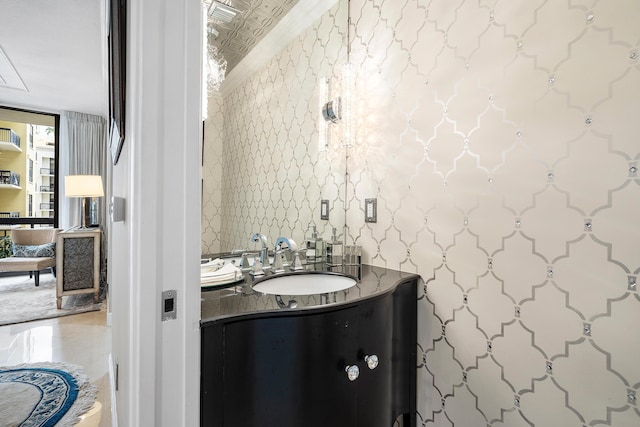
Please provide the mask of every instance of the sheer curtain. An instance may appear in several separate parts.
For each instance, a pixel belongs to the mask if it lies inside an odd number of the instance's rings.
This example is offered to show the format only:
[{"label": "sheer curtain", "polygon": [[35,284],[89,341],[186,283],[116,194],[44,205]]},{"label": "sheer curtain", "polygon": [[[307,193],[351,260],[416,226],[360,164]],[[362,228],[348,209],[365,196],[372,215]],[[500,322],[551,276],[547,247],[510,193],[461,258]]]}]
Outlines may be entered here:
[{"label": "sheer curtain", "polygon": [[[64,184],[64,177],[68,175],[101,175],[103,182],[106,197],[107,193],[107,137],[108,133],[107,122],[103,117],[83,113],[66,111],[61,113],[60,121],[59,174],[59,227],[65,229],[81,224],[81,201],[77,198],[66,198]],[[108,223],[105,197],[97,198],[100,223],[104,228]]]}]

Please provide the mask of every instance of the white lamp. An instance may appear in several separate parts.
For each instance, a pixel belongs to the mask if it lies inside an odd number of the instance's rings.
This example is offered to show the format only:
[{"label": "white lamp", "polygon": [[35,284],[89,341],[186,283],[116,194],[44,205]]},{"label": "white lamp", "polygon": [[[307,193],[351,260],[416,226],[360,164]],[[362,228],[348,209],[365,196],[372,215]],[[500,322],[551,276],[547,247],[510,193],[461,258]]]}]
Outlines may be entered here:
[{"label": "white lamp", "polygon": [[87,198],[98,197],[103,197],[104,195],[102,179],[100,175],[70,175],[65,177],[65,195],[68,197],[82,197],[82,228],[86,228],[86,219],[85,215],[86,209],[86,202]]}]

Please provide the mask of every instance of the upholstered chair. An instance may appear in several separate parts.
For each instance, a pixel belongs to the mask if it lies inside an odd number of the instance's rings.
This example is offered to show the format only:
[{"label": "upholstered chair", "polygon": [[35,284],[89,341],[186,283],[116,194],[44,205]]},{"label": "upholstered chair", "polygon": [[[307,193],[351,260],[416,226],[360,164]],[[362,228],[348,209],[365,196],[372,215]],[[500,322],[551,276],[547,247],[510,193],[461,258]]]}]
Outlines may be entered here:
[{"label": "upholstered chair", "polygon": [[0,271],[9,272],[23,271],[32,273],[35,278],[35,286],[39,286],[39,275],[40,271],[47,268],[51,268],[55,276],[56,263],[55,250],[57,235],[60,229],[54,228],[19,228],[11,231],[11,237],[13,244],[13,256],[0,259]]}]

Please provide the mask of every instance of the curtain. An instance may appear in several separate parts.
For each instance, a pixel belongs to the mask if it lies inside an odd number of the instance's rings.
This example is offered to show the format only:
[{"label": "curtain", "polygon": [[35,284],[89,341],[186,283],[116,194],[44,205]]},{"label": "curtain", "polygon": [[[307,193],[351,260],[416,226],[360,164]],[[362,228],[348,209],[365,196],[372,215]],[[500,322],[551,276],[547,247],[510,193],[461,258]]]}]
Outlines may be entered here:
[{"label": "curtain", "polygon": [[[65,197],[64,177],[68,175],[102,175],[103,186],[107,185],[107,141],[108,131],[106,121],[103,117],[83,113],[66,111],[61,113],[60,123],[59,172],[60,181],[58,198],[59,202],[59,226],[64,229],[81,224],[81,200],[77,198],[69,198]],[[106,233],[105,227],[108,223],[105,197],[95,199],[97,203],[99,221]],[[104,187],[105,196],[109,193]]]}]

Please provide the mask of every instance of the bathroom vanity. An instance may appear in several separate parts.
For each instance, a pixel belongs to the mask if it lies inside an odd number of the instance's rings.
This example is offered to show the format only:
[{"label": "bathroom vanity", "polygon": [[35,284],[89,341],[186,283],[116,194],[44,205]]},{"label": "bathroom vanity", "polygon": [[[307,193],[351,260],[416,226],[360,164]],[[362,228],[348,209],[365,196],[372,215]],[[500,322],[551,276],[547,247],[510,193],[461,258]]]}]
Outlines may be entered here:
[{"label": "bathroom vanity", "polygon": [[[355,427],[391,427],[397,419],[402,426],[416,426],[416,357],[417,275],[365,265],[351,272],[360,279],[356,285],[346,290],[316,295],[266,295],[253,291],[250,279],[222,289],[204,289],[202,293],[201,354],[201,425],[220,427],[317,427]],[[305,272],[288,273],[296,276]]]}]

